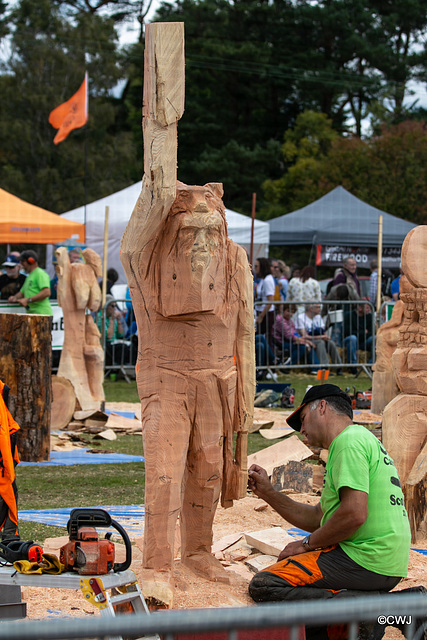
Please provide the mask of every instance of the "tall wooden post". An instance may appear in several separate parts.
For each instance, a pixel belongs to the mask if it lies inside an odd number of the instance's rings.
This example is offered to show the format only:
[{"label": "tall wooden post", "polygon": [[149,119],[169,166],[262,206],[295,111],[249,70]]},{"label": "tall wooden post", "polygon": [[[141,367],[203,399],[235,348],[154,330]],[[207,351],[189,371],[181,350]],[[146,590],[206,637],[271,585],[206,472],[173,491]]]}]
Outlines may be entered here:
[{"label": "tall wooden post", "polygon": [[21,428],[18,437],[18,449],[21,460],[37,462],[49,460],[50,448],[51,387],[51,341],[52,317],[43,315],[0,313],[0,378],[11,388],[9,405],[12,415]]}]

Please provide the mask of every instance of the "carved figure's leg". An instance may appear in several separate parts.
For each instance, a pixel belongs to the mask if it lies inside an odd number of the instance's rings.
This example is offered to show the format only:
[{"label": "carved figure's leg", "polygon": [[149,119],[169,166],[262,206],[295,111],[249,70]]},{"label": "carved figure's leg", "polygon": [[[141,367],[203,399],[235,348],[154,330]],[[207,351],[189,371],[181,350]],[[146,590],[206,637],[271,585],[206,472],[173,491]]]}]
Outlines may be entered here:
[{"label": "carved figure's leg", "polygon": [[[189,447],[181,520],[181,554],[182,562],[211,580],[229,582],[229,577],[220,563],[211,553],[213,520],[219,500],[222,482],[224,429],[223,395],[220,391],[220,384],[217,376],[212,373],[199,372],[199,378],[189,392],[190,416],[193,426]],[[226,409],[234,409],[234,395],[230,398],[232,406]]]},{"label": "carved figure's leg", "polygon": [[149,387],[153,392],[142,399],[141,407],[146,477],[145,490],[145,518],[143,567],[160,571],[170,571],[173,563],[174,539],[176,521],[181,509],[181,490],[187,456],[190,428],[190,422],[186,406],[186,393],[187,383],[184,376],[168,372],[152,375]]},{"label": "carved figure's leg", "polygon": [[85,343],[83,347],[83,353],[88,379],[90,392],[95,400],[100,401],[104,400],[103,382],[104,378],[104,353],[100,341],[100,333],[98,328],[95,324],[91,315],[85,315]]}]

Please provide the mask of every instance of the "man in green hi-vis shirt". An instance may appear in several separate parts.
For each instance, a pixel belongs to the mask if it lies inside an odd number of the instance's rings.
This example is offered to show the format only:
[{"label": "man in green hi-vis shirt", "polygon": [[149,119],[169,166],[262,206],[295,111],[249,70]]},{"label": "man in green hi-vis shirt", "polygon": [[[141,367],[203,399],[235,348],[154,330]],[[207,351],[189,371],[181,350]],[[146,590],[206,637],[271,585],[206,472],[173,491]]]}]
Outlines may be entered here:
[{"label": "man in green hi-vis shirt", "polygon": [[[310,533],[302,539],[289,543],[281,552],[276,563],[259,572],[251,581],[248,592],[255,601],[283,601],[342,596],[359,591],[389,592],[407,575],[410,545],[410,528],[398,475],[392,459],[377,438],[363,426],[354,423],[350,397],[335,385],[325,384],[310,388],[305,395],[302,403],[287,420],[290,426],[305,435],[310,445],[329,449],[320,503],[313,505],[299,503],[273,488],[264,469],[254,464],[249,470],[249,488],[277,511],[286,521]],[[333,627],[306,629],[307,638],[335,638]]]},{"label": "man in green hi-vis shirt", "polygon": [[27,250],[21,253],[20,260],[22,265],[28,275],[21,289],[16,295],[9,297],[9,302],[17,302],[22,306],[26,307],[27,312],[34,314],[54,315],[49,301],[50,293],[50,279],[48,274],[39,267],[37,253],[31,250]]}]

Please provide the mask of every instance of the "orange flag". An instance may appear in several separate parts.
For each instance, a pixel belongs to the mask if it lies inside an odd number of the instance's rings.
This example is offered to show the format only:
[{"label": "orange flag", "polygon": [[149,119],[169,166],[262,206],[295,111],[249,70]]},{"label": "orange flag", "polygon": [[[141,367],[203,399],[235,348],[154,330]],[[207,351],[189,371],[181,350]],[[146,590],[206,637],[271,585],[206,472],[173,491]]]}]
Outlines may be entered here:
[{"label": "orange flag", "polygon": [[85,125],[88,120],[88,77],[86,72],[84,81],[76,93],[67,101],[61,104],[50,113],[49,118],[49,123],[58,130],[53,142],[57,144],[63,141],[73,129],[79,128]]}]

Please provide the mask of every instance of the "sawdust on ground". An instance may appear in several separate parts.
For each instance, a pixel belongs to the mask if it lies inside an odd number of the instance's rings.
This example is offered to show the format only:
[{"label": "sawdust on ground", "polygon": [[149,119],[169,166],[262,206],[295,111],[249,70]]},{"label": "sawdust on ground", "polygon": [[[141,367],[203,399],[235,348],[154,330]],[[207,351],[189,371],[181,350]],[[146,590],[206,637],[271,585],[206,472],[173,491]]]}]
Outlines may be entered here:
[{"label": "sawdust on ground", "polygon": [[[244,538],[224,552],[224,564],[230,575],[230,585],[213,583],[196,576],[176,559],[175,566],[175,594],[174,609],[217,607],[248,606],[254,605],[248,594],[247,588],[252,574],[242,560],[232,560],[248,552]],[[85,601],[79,590],[43,589],[25,586],[22,590],[22,600],[27,603],[27,618],[51,618],[78,617],[99,615],[98,610]],[[249,496],[235,503],[231,509],[218,508],[214,524],[214,541],[222,538],[227,535],[260,530],[276,526],[286,527],[286,523],[268,506],[263,511],[255,511],[255,507],[260,505],[261,501],[253,496]],[[427,557],[411,550],[408,576],[398,585],[397,590],[418,585],[427,585]],[[140,575],[142,560],[140,548],[142,542],[138,541],[134,548],[132,568],[137,576]],[[319,500],[318,496],[303,494],[293,494],[292,498],[308,504],[314,504]],[[396,629],[388,629],[386,635],[387,640],[396,640],[402,636]],[[421,549],[427,549],[427,536],[422,535],[415,546]],[[118,556],[116,561],[123,561]]]}]

